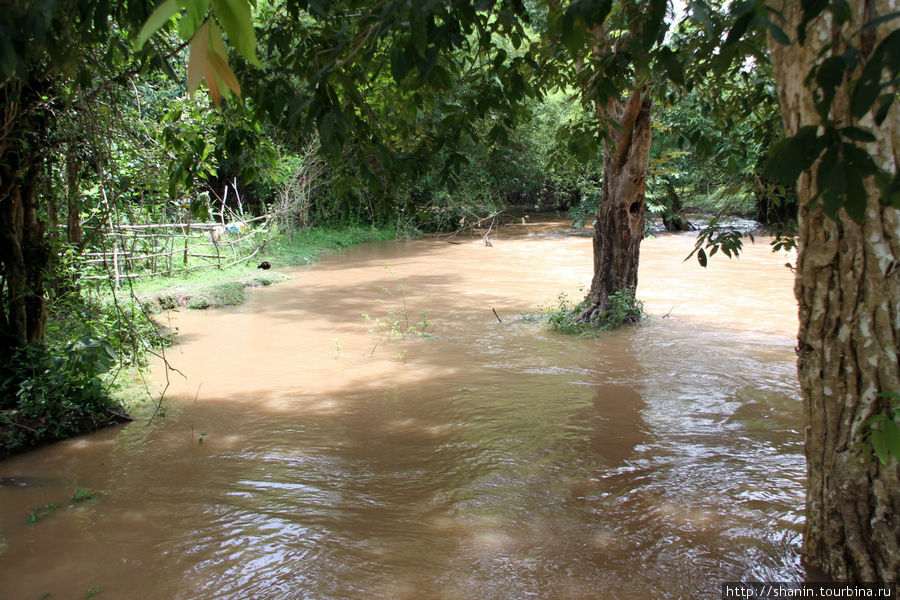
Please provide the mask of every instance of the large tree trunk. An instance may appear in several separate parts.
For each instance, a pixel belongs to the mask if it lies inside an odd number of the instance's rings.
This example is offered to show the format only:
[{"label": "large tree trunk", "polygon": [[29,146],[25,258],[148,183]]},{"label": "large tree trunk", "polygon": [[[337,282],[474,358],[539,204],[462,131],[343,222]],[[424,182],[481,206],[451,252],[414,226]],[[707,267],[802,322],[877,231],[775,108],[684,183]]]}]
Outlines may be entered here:
[{"label": "large tree trunk", "polygon": [[648,88],[644,87],[633,91],[627,100],[612,99],[605,108],[606,118],[618,123],[619,127],[611,131],[613,142],[604,142],[604,167],[601,192],[601,203],[594,226],[593,245],[594,268],[591,288],[586,298],[587,306],[580,314],[579,321],[588,322],[602,317],[610,310],[610,296],[619,291],[635,289],[637,285],[640,244],[643,236],[646,209],[645,182],[651,143],[651,102]]},{"label": "large tree trunk", "polygon": [[38,209],[40,178],[45,148],[44,140],[51,115],[40,107],[42,95],[49,89],[49,82],[37,80],[30,86],[9,83],[0,87],[0,122],[4,123],[4,135],[0,140],[0,250],[0,266],[7,294],[1,305],[5,313],[0,320],[0,359],[7,360],[14,348],[43,342],[46,311],[44,285],[50,254],[45,236],[45,226]]},{"label": "large tree trunk", "polygon": [[[862,422],[874,414],[885,414],[895,402],[878,394],[900,391],[898,344],[900,340],[900,212],[881,203],[881,193],[871,177],[866,183],[868,202],[863,223],[858,225],[841,211],[836,221],[824,215],[820,205],[810,206],[817,191],[813,173],[805,172],[797,182],[799,222],[797,277],[795,291],[799,303],[798,368],[804,403],[808,485],[804,547],[807,562],[844,581],[897,581],[900,576],[900,466],[895,458],[886,466],[873,458],[871,449],[859,446]],[[857,46],[864,58],[895,27],[896,21],[851,37],[864,22],[896,10],[896,3],[889,0],[850,0],[855,20],[839,32],[829,15],[817,18],[809,27],[806,46],[770,44],[787,136],[795,134],[802,126],[820,124],[812,93],[805,82],[811,66],[833,54],[848,50],[842,43],[820,57],[823,46],[842,38]],[[876,127],[870,116],[855,124],[848,107],[848,82],[842,82],[830,116],[841,126],[856,124],[876,132],[877,142],[862,145],[885,170],[895,175],[900,148],[900,113],[896,102],[883,126]],[[801,2],[783,0],[784,15],[793,26],[800,22]]]}]

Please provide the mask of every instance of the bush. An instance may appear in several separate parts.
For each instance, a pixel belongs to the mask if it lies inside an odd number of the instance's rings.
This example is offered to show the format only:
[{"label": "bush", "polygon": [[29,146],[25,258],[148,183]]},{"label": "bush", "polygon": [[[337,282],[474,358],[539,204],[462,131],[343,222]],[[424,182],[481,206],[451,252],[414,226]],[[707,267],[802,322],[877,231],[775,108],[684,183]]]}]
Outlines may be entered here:
[{"label": "bush", "polygon": [[610,296],[611,305],[609,310],[599,318],[588,322],[581,321],[578,316],[589,306],[586,300],[573,306],[566,293],[560,293],[557,299],[557,306],[546,309],[544,318],[551,329],[558,332],[585,337],[595,337],[599,331],[605,331],[617,329],[627,324],[639,321],[644,316],[643,303],[636,299],[633,288],[616,292]]},{"label": "bush", "polygon": [[87,337],[54,349],[42,346],[29,346],[14,352],[12,359],[0,368],[0,455],[83,433],[125,419],[123,409],[110,397],[101,378],[118,360],[111,344],[94,338]]}]

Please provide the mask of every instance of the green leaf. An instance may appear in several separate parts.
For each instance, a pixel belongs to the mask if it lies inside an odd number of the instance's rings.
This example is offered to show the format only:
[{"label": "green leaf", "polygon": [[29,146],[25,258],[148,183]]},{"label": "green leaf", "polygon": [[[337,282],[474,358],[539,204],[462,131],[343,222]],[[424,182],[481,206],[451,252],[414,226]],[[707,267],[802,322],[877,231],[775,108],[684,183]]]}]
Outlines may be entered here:
[{"label": "green leaf", "polygon": [[413,0],[410,12],[410,28],[413,45],[418,55],[422,58],[426,58],[427,44],[427,29],[425,17],[425,8],[422,4],[421,0]]},{"label": "green leaf", "polygon": [[881,80],[884,69],[888,68],[895,73],[900,67],[900,30],[896,30],[886,37],[873,52],[863,69],[853,93],[851,100],[851,109],[855,117],[862,118],[869,110],[881,94]]},{"label": "green leaf", "polygon": [[683,68],[676,54],[670,48],[663,48],[659,55],[659,60],[663,65],[670,80],[679,85],[684,85],[685,82]]},{"label": "green leaf", "polygon": [[838,130],[839,135],[850,140],[865,142],[876,142],[877,139],[869,130],[854,126],[848,126]]},{"label": "green leaf", "polygon": [[884,465],[888,464],[890,456],[887,445],[885,442],[883,434],[880,430],[871,430],[870,442],[879,461]]},{"label": "green leaf", "polygon": [[840,26],[853,19],[853,9],[846,0],[832,0],[831,7],[831,11],[834,16],[835,21],[838,26]]},{"label": "green leaf", "polygon": [[868,197],[864,184],[862,174],[857,170],[849,167],[844,170],[846,178],[846,198],[844,204],[844,208],[850,217],[856,222],[861,224],[865,217],[865,213]]},{"label": "green leaf", "polygon": [[708,262],[706,253],[701,247],[697,252],[698,261],[701,267],[707,267],[707,262]]},{"label": "green leaf", "polygon": [[178,12],[178,5],[177,0],[164,0],[166,1],[156,7],[142,28],[135,43],[135,48],[138,52],[142,49],[148,39]]},{"label": "green leaf", "polygon": [[781,45],[790,45],[791,41],[789,37],[782,28],[770,20],[768,19],[763,19],[762,22],[768,29],[774,40]]},{"label": "green leaf", "polygon": [[256,39],[250,4],[247,0],[212,0],[213,10],[223,28],[227,34],[232,45],[250,62],[256,66],[262,66],[256,55]]},{"label": "green leaf", "polygon": [[862,118],[870,109],[879,96],[881,89],[881,84],[880,82],[882,71],[881,53],[876,52],[870,58],[858,80],[851,98],[851,110],[854,116],[858,119]]},{"label": "green leaf", "polygon": [[838,153],[833,149],[828,150],[820,163],[817,172],[817,183],[819,194],[823,200],[823,208],[828,216],[835,218],[843,203],[847,187],[846,165],[838,160]]},{"label": "green leaf", "polygon": [[727,46],[737,42],[744,34],[746,32],[751,21],[755,16],[754,12],[750,11],[745,13],[739,17],[729,31],[724,46]]},{"label": "green leaf", "polygon": [[829,113],[835,96],[836,90],[843,81],[846,68],[846,62],[842,56],[833,56],[824,61],[816,70],[815,78],[822,94],[816,101],[817,110],[823,119],[827,119]]},{"label": "green leaf", "polygon": [[642,35],[645,48],[651,48],[658,38],[661,30],[665,27],[665,16],[668,3],[668,0],[649,0],[649,9],[644,10],[645,16]]},{"label": "green leaf", "polygon": [[795,136],[784,139],[772,146],[770,153],[764,168],[764,176],[787,185],[795,183],[802,172],[812,166],[817,156],[818,140],[815,126],[805,126],[799,130]]},{"label": "green leaf", "polygon": [[880,170],[872,157],[865,149],[853,144],[846,143],[841,145],[841,150],[846,162],[865,175],[876,175]]},{"label": "green leaf", "polygon": [[900,462],[900,427],[892,420],[887,420],[882,425],[882,429],[885,445],[888,451]]},{"label": "green leaf", "polygon": [[880,127],[887,117],[890,109],[896,97],[894,94],[887,94],[882,97],[882,101],[875,114],[875,122]]},{"label": "green leaf", "polygon": [[896,12],[889,13],[873,19],[869,21],[856,32],[856,34],[872,29],[876,28],[882,24],[894,19],[900,18],[900,11]]},{"label": "green leaf", "polygon": [[319,123],[319,132],[322,145],[325,150],[331,153],[336,153],[340,150],[340,145],[337,139],[335,129],[335,118],[333,112],[326,112]]},{"label": "green leaf", "polygon": [[190,0],[186,2],[186,12],[184,17],[180,20],[178,28],[179,34],[183,40],[190,40],[203,24],[207,17],[209,8],[210,0]]},{"label": "green leaf", "polygon": [[413,62],[409,58],[409,53],[406,46],[400,45],[396,45],[393,49],[391,55],[391,69],[392,75],[396,83],[399,84],[404,80],[413,66]]},{"label": "green leaf", "polygon": [[798,40],[801,46],[805,44],[806,32],[806,27],[811,20],[819,15],[828,6],[828,0],[802,0],[803,12],[803,16],[800,24],[798,27]]}]

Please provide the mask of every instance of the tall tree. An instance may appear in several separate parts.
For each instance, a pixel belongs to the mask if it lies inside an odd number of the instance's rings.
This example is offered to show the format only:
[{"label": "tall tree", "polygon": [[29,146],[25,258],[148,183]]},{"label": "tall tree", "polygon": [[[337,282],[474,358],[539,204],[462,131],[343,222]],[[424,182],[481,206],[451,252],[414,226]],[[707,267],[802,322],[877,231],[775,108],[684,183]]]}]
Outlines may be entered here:
[{"label": "tall tree", "polygon": [[608,314],[614,294],[636,289],[640,246],[643,237],[646,208],[645,186],[652,139],[651,118],[653,87],[666,79],[683,84],[683,72],[681,60],[666,39],[668,1],[664,0],[576,1],[563,5],[548,1],[549,16],[546,36],[552,42],[547,71],[572,74],[554,84],[580,89],[583,101],[594,109],[596,120],[593,127],[594,142],[602,141],[603,165],[600,202],[594,226],[593,247],[594,265],[592,283],[579,316],[580,321],[591,322]]},{"label": "tall tree", "polygon": [[900,64],[900,37],[895,3],[888,0],[849,0],[821,10],[826,3],[780,1],[774,4],[787,25],[787,34],[772,29],[770,45],[787,135],[792,136],[782,157],[782,165],[806,167],[797,180],[799,223],[796,295],[799,303],[798,368],[804,403],[808,488],[806,507],[805,558],[837,579],[855,581],[897,581],[900,576],[900,464],[896,459],[876,460],[871,451],[860,453],[859,442],[870,416],[888,413],[896,399],[884,395],[900,392],[900,220],[897,158],[900,154],[900,110],[895,102]]}]

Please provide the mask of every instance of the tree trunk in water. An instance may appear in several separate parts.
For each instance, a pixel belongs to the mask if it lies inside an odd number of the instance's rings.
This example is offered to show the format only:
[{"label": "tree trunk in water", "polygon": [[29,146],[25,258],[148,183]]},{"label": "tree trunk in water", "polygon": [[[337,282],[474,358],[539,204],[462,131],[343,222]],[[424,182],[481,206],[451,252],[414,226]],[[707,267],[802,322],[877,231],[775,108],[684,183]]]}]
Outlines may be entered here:
[{"label": "tree trunk in water", "polygon": [[[898,349],[900,338],[900,211],[882,204],[881,192],[870,176],[866,182],[868,201],[863,224],[855,223],[842,210],[836,220],[826,217],[819,204],[810,206],[817,192],[814,175],[807,170],[798,181],[799,250],[795,291],[799,303],[798,368],[804,403],[808,484],[804,549],[806,560],[838,580],[896,582],[900,576],[900,466],[895,458],[883,466],[868,448],[859,445],[863,422],[872,415],[885,414],[897,401],[877,395],[887,392],[900,392]],[[787,135],[793,135],[804,125],[819,125],[813,94],[804,82],[813,64],[848,49],[841,43],[820,58],[822,47],[842,37],[856,45],[864,57],[894,28],[896,21],[851,37],[867,20],[896,11],[895,3],[888,0],[851,0],[854,20],[839,32],[828,13],[809,24],[806,45],[783,46],[769,40]],[[862,145],[881,167],[896,175],[895,157],[900,155],[900,113],[896,102],[883,125],[876,127],[870,115],[856,123],[850,113],[848,81],[843,80],[829,116],[841,127],[855,124],[874,131],[879,141]],[[800,21],[802,4],[786,0],[782,4],[787,21],[795,27]]]},{"label": "tree trunk in water", "polygon": [[643,87],[633,91],[625,102],[615,98],[606,105],[606,117],[618,123],[621,128],[612,130],[613,142],[604,142],[604,168],[601,192],[601,203],[594,228],[593,243],[594,272],[590,291],[586,298],[586,306],[579,315],[579,321],[589,322],[603,317],[610,310],[610,296],[619,291],[636,289],[637,283],[640,244],[643,236],[646,208],[645,181],[651,143],[651,102],[648,88]]}]

